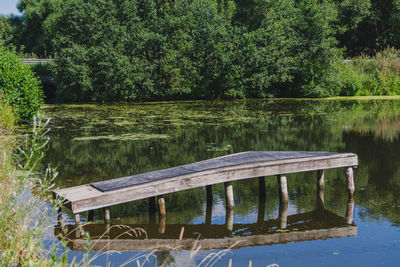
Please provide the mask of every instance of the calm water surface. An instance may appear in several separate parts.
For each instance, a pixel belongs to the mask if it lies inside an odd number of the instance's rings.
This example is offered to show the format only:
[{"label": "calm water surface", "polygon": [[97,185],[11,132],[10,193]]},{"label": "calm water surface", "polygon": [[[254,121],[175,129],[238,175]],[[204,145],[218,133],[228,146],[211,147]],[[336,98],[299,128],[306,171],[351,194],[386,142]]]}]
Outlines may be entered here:
[{"label": "calm water surface", "polygon": [[[349,206],[343,169],[327,170],[325,176],[326,186],[324,207],[318,206],[315,172],[288,175],[289,206],[279,207],[276,177],[266,177],[266,197],[260,201],[257,178],[233,182],[235,202],[233,231],[227,231],[223,185],[213,186],[213,209],[207,209],[205,188],[200,188],[166,195],[167,212],[165,232],[160,235],[159,224],[160,219],[149,212],[147,200],[111,207],[112,224],[127,224],[133,227],[139,226],[147,230],[149,238],[178,238],[182,225],[186,230],[183,239],[210,238],[216,247],[222,239],[229,237],[269,236],[285,233],[289,241],[301,232],[308,233],[312,231],[320,233],[329,229],[342,229],[343,237],[334,238],[328,234],[303,241],[269,245],[251,244],[238,244],[225,253],[222,247],[212,251],[200,249],[193,259],[193,263],[199,263],[213,251],[226,254],[217,261],[216,266],[227,266],[231,258],[234,266],[248,266],[250,259],[253,266],[264,266],[275,263],[281,266],[400,266],[400,99],[372,100],[341,99],[337,100],[272,100],[171,102],[100,105],[47,105],[44,112],[52,118],[51,142],[44,162],[58,168],[57,186],[61,188],[166,168],[233,153],[252,150],[305,150],[358,153],[360,166],[355,171],[356,188],[353,224],[349,226],[344,219]],[[190,260],[190,250],[157,251],[149,259],[148,265],[153,266],[167,260],[168,266],[183,265]],[[97,257],[94,264],[117,266],[142,253],[136,250]],[[95,212],[95,223],[90,230],[92,235],[105,229],[102,219],[103,215],[100,210]],[[64,215],[68,225],[73,223],[71,214],[66,209]],[[287,226],[282,228],[282,216],[287,211]],[[82,252],[70,251],[69,256],[82,257]],[[81,220],[86,220],[87,216],[84,212]]]}]

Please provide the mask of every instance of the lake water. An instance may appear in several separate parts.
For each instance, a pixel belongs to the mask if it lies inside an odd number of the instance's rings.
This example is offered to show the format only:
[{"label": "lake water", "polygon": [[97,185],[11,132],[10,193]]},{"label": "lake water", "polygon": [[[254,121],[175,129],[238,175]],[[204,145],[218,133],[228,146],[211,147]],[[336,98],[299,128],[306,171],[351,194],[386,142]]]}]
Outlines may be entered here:
[{"label": "lake water", "polygon": [[[316,172],[299,173],[287,175],[289,196],[288,207],[280,207],[276,177],[266,177],[266,198],[259,200],[258,178],[233,182],[235,205],[232,231],[227,230],[224,191],[223,185],[213,186],[213,205],[207,209],[205,188],[201,188],[165,195],[167,210],[164,233],[160,228],[160,218],[149,211],[147,199],[111,207],[111,224],[142,228],[146,230],[149,240],[143,240],[141,244],[153,239],[178,239],[182,225],[185,230],[183,238],[194,242],[200,234],[200,241],[209,239],[216,250],[199,249],[194,256],[191,249],[152,252],[146,265],[152,266],[165,262],[170,266],[201,263],[211,253],[219,253],[215,266],[228,266],[230,259],[233,266],[260,266],[275,264],[282,266],[399,266],[400,257],[400,99],[348,99],[330,100],[251,100],[229,101],[194,101],[176,102],[61,105],[46,105],[44,109],[47,116],[51,117],[51,141],[43,163],[49,163],[60,171],[55,185],[61,188],[167,168],[237,152],[256,150],[284,151],[288,150],[346,152],[356,153],[359,157],[359,166],[355,171],[356,186],[353,224],[347,224],[345,217],[352,205],[348,200],[344,169],[326,170],[325,177],[324,207],[317,203]],[[150,253],[137,250],[97,256],[94,264],[118,266],[136,257]],[[105,229],[102,210],[96,210],[94,216],[94,223],[89,230],[93,236]],[[230,237],[242,240],[228,251],[222,242]],[[72,215],[65,209],[64,216],[67,224],[73,224]],[[269,243],[255,242],[255,236],[266,239],[276,238]],[[69,255],[81,258],[84,252],[70,251]],[[115,230],[111,239],[116,238],[119,232]],[[84,212],[81,217],[84,222],[88,216]],[[123,234],[120,238],[127,240],[131,238]],[[287,211],[287,223],[283,226],[284,218]],[[136,260],[129,265],[136,266]]]}]

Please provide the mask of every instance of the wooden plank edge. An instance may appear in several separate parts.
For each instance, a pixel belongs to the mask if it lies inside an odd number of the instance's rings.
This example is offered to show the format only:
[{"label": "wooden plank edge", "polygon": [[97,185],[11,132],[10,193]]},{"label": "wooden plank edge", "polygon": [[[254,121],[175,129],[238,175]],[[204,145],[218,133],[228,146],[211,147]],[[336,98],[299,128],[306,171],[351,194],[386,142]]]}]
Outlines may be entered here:
[{"label": "wooden plank edge", "polygon": [[[74,201],[69,199],[72,203],[72,209],[74,213],[106,207],[159,195],[176,192],[218,183],[252,178],[262,176],[271,176],[283,174],[312,171],[323,169],[327,169],[344,167],[358,165],[358,159],[357,155],[353,154],[348,157],[326,157],[316,160],[310,160],[310,158],[305,158],[299,161],[284,163],[280,165],[276,164],[268,164],[255,166],[246,164],[247,168],[243,167],[234,169],[230,168],[225,168],[212,172],[207,171],[170,178],[130,187],[106,192],[96,191],[100,192],[98,195]],[[211,181],[199,182],[201,178]],[[120,199],[123,194],[128,194],[129,196]],[[100,204],[94,204],[95,201],[104,202]],[[242,172],[242,174],[234,176],[235,173]],[[111,200],[115,197],[121,200]],[[156,188],[163,186],[163,190]],[[134,191],[139,196],[134,196]],[[109,198],[105,202],[104,198]],[[87,203],[92,201],[92,204]],[[217,177],[211,178],[213,176]]]}]

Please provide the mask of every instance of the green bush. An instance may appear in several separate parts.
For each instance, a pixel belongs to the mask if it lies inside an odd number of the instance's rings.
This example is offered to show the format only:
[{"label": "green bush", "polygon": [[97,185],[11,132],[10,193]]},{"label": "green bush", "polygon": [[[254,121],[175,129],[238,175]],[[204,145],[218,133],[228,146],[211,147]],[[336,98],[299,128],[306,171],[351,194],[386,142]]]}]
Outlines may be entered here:
[{"label": "green bush", "polygon": [[331,86],[337,88],[341,95],[351,96],[354,95],[362,96],[377,95],[400,95],[400,51],[392,48],[389,48],[377,53],[375,57],[362,57],[354,61],[345,64],[341,63],[336,64],[335,68],[335,72],[332,76],[332,82]]},{"label": "green bush", "polygon": [[13,131],[15,119],[12,109],[8,104],[8,103],[2,100],[0,96],[0,136],[3,135]]},{"label": "green bush", "polygon": [[19,118],[23,120],[32,118],[33,116],[39,109],[43,103],[43,93],[40,87],[40,82],[28,66],[23,63],[13,52],[7,50],[0,45],[0,93],[5,101],[6,99],[14,109]]},{"label": "green bush", "polygon": [[[248,97],[304,96],[317,97],[335,95],[336,91],[328,91],[325,85],[333,64],[332,58],[340,52],[335,48],[334,31],[330,25],[335,17],[334,6],[327,1],[307,0],[264,1],[257,8],[257,15],[250,21],[234,17],[235,1],[197,0],[157,1],[153,0],[70,0],[61,2],[59,12],[48,17],[46,25],[52,40],[55,53],[54,77],[59,84],[66,86],[56,94],[60,101],[109,101],[188,98],[204,99]],[[239,5],[239,13],[249,13]],[[240,19],[241,23],[235,23],[233,19]],[[249,24],[246,28],[242,23]]]}]

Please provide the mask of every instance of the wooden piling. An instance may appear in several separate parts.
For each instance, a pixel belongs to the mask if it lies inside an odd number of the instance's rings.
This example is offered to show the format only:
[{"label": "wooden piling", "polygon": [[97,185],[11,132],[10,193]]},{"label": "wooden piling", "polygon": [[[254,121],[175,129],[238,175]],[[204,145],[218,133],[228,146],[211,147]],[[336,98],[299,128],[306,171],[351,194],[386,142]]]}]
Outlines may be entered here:
[{"label": "wooden piling", "polygon": [[350,198],[353,198],[354,193],[355,189],[354,180],[354,175],[353,168],[351,167],[347,167],[346,169],[345,167],[346,178],[347,182],[348,192]]},{"label": "wooden piling", "polygon": [[88,217],[87,221],[89,222],[93,222],[94,218],[94,210],[89,210],[88,213]]},{"label": "wooden piling", "polygon": [[317,170],[317,190],[320,191],[324,191],[325,187],[324,180],[324,170]]},{"label": "wooden piling", "polygon": [[283,203],[288,203],[288,196],[287,181],[286,176],[282,175],[278,175],[277,178],[278,185],[279,191],[280,202]]},{"label": "wooden piling", "polygon": [[231,182],[225,182],[224,184],[225,188],[226,202],[226,208],[230,210],[233,210],[234,208],[234,202],[233,191],[233,187]]},{"label": "wooden piling", "polygon": [[84,231],[80,221],[80,217],[79,213],[75,213],[74,215],[75,223],[78,229],[77,228],[75,233],[77,238],[80,238],[84,233]]},{"label": "wooden piling", "polygon": [[159,233],[163,234],[165,233],[166,225],[166,216],[161,216],[160,218],[158,232],[159,230]]},{"label": "wooden piling", "polygon": [[265,202],[266,198],[265,183],[265,177],[260,177],[258,178],[259,186],[259,199],[258,208],[257,223],[261,224],[262,223],[264,222],[265,212]]},{"label": "wooden piling", "polygon": [[212,189],[212,185],[207,185],[206,188],[207,201],[206,204],[206,212],[205,223],[209,225],[211,224],[212,218],[212,210],[213,200]]},{"label": "wooden piling", "polygon": [[75,223],[77,226],[81,224],[80,221],[80,217],[79,213],[75,213],[74,216]]},{"label": "wooden piling", "polygon": [[287,223],[288,206],[288,202],[283,202],[281,203],[280,204],[279,209],[280,227],[282,229],[286,229]]},{"label": "wooden piling", "polygon": [[324,209],[324,192],[325,188],[324,177],[324,170],[320,169],[322,170],[317,170],[316,174],[317,182],[317,193],[316,206],[317,210],[321,210]]},{"label": "wooden piling", "polygon": [[324,210],[324,191],[319,191],[317,192],[316,201],[316,210]]},{"label": "wooden piling", "polygon": [[347,202],[347,206],[346,210],[345,219],[348,224],[352,224],[354,215],[354,198],[350,197],[349,197]]},{"label": "wooden piling", "polygon": [[226,211],[226,229],[230,232],[234,231],[233,230],[234,213],[234,210],[232,209],[227,208]]},{"label": "wooden piling", "polygon": [[159,213],[161,217],[166,216],[166,212],[165,199],[163,197],[159,197],[158,199]]},{"label": "wooden piling", "polygon": [[110,222],[110,209],[108,208],[104,208],[104,220],[106,224],[109,224]]}]

